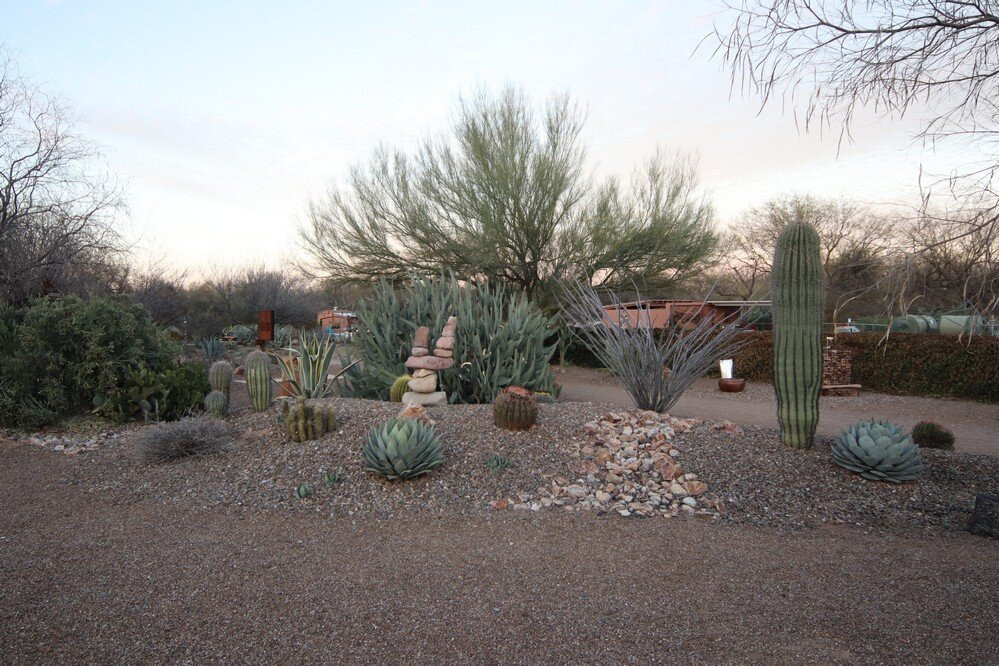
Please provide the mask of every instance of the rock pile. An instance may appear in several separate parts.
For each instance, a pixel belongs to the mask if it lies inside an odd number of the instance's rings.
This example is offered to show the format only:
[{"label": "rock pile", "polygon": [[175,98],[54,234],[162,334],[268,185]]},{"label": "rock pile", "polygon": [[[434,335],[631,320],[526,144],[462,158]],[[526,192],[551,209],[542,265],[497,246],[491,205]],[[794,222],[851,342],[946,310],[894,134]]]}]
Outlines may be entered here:
[{"label": "rock pile", "polygon": [[412,403],[423,406],[444,405],[448,402],[446,392],[437,390],[437,372],[452,367],[454,363],[453,356],[457,323],[456,317],[451,316],[444,326],[431,354],[429,347],[429,328],[425,326],[418,328],[415,334],[411,354],[405,365],[411,372],[412,378],[407,385],[409,389],[402,397],[402,402],[407,405]]},{"label": "rock pile", "polygon": [[574,482],[556,476],[549,487],[541,487],[536,494],[519,493],[515,500],[498,500],[492,503],[493,507],[536,511],[546,507],[559,506],[571,511],[587,510],[601,514],[613,511],[622,516],[670,516],[687,515],[710,519],[719,517],[725,510],[723,501],[707,497],[709,486],[695,474],[685,472],[679,461],[681,454],[671,443],[676,432],[688,432],[702,421],[695,419],[677,419],[651,411],[610,412],[584,426],[588,438],[579,446],[582,476]]}]

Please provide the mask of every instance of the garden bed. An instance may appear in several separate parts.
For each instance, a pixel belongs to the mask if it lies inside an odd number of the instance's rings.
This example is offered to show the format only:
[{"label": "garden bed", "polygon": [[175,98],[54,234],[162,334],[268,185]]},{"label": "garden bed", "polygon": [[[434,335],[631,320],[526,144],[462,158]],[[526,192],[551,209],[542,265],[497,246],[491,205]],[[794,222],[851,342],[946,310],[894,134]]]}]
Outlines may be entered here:
[{"label": "garden bed", "polygon": [[[824,440],[809,452],[783,448],[774,430],[666,418],[652,413],[607,412],[606,407],[587,403],[541,405],[537,426],[526,432],[509,432],[493,426],[490,405],[456,405],[429,410],[443,444],[445,464],[427,475],[403,482],[387,482],[362,470],[359,453],[367,428],[397,414],[399,404],[365,400],[334,399],[339,421],[335,434],[303,444],[289,443],[275,408],[260,414],[239,406],[227,420],[233,437],[224,453],[153,465],[140,463],[136,446],[137,424],[91,435],[21,437],[75,457],[72,482],[93,492],[108,493],[118,502],[149,500],[231,506],[274,511],[318,512],[333,516],[389,516],[409,510],[438,514],[493,514],[498,511],[574,511],[609,516],[700,516],[768,526],[795,527],[842,524],[889,528],[928,526],[963,528],[977,492],[999,492],[999,458],[923,449],[924,473],[919,482],[899,485],[867,481],[834,465]],[[676,480],[686,487],[670,495],[671,482],[655,472],[674,461],[682,467]],[[485,461],[496,453],[508,459],[514,466],[497,474],[490,471]],[[301,500],[295,491],[306,483],[310,496]],[[327,473],[340,474],[337,482],[323,481]],[[697,498],[683,507],[687,489]]]}]

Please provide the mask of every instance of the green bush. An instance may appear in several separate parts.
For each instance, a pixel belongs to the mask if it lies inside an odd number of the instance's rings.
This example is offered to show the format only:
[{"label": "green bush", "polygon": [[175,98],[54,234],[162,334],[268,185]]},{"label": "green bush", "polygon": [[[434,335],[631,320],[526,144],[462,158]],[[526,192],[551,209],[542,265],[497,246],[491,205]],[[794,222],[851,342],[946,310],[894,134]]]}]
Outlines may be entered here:
[{"label": "green bush", "polygon": [[204,365],[200,363],[176,364],[159,372],[143,367],[129,371],[122,386],[109,394],[96,398],[95,403],[98,412],[118,422],[123,422],[140,418],[149,421],[172,421],[191,415],[202,410],[205,397],[211,390]]},{"label": "green bush", "polygon": [[53,422],[60,416],[77,413],[91,406],[95,398],[108,395],[121,387],[131,372],[140,367],[161,371],[169,366],[178,349],[163,330],[157,327],[143,307],[119,298],[99,298],[85,299],[75,296],[51,296],[34,300],[21,309],[4,308],[0,319],[0,426],[36,427]]},{"label": "green bush", "polygon": [[[853,350],[852,382],[860,384],[867,390],[895,394],[962,398],[999,403],[999,339],[979,336],[960,340],[955,336],[892,333],[886,342],[882,333],[853,333],[839,336],[835,346]],[[773,382],[771,336],[770,332],[752,332],[743,334],[751,339],[734,357],[736,376],[754,381]]]},{"label": "green bush", "polygon": [[936,421],[924,420],[916,424],[912,430],[912,438],[915,444],[921,447],[944,449],[948,450],[952,449],[955,442],[955,437],[952,431]]},{"label": "green bush", "polygon": [[450,315],[457,316],[458,322],[453,358],[456,366],[439,373],[440,390],[447,391],[452,402],[489,403],[505,387],[514,385],[552,394],[554,378],[548,363],[555,351],[554,323],[524,297],[510,292],[501,286],[459,286],[452,278],[415,281],[398,289],[383,281],[370,298],[362,300],[358,308],[359,330],[354,339],[363,362],[347,373],[343,389],[347,395],[388,400],[393,382],[406,372],[405,361],[409,357],[416,328],[425,325],[430,328],[432,345]]}]

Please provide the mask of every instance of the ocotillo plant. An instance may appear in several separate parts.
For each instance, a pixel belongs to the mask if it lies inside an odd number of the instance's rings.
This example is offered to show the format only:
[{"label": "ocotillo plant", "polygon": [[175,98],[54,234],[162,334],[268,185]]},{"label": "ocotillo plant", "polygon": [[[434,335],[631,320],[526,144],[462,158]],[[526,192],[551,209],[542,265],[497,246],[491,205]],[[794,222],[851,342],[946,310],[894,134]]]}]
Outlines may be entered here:
[{"label": "ocotillo plant", "polygon": [[786,226],[777,241],[771,278],[773,320],[774,324],[773,345],[774,379],[782,441],[787,447],[810,448],[819,417],[819,400],[822,377],[822,339],[821,326],[823,306],[822,269],[818,234],[810,224],[800,219]]}]

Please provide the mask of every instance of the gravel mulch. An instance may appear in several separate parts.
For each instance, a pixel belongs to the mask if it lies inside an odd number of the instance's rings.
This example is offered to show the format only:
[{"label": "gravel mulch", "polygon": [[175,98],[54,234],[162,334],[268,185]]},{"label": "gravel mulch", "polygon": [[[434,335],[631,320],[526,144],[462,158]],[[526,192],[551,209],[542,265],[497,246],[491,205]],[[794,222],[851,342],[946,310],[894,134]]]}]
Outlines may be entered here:
[{"label": "gravel mulch", "polygon": [[[668,481],[661,488],[642,479],[608,486],[601,458],[596,478],[585,424],[609,415],[605,406],[569,402],[540,406],[538,425],[528,432],[510,432],[494,427],[489,405],[458,405],[430,410],[444,448],[445,465],[424,476],[403,482],[388,482],[362,470],[359,453],[368,428],[398,413],[399,404],[363,400],[334,399],[339,421],[336,432],[318,440],[295,445],[288,440],[275,408],[260,414],[238,405],[227,421],[232,437],[224,453],[161,464],[141,464],[135,444],[137,424],[80,439],[61,440],[57,434],[29,439],[74,457],[71,482],[89,492],[104,493],[123,503],[152,499],[167,502],[193,501],[201,506],[225,506],[350,516],[364,514],[386,517],[413,510],[439,515],[490,514],[500,509],[590,510],[601,515],[649,515],[647,500],[663,494],[662,513],[675,516],[683,493],[669,501]],[[999,458],[923,449],[924,475],[918,482],[899,485],[868,481],[833,464],[827,441],[822,440],[809,452],[783,448],[774,429],[707,423],[677,429],[666,449],[674,450],[683,471],[709,487],[694,506],[716,507],[723,518],[757,525],[796,528],[832,524],[848,524],[879,528],[934,527],[960,529],[965,525],[977,492],[999,492]],[[485,464],[493,453],[507,457],[515,466],[494,475]],[[305,501],[296,497],[295,489],[306,483],[312,492]],[[330,484],[323,480],[326,473],[338,473],[342,480]]]},{"label": "gravel mulch", "polygon": [[851,524],[869,527],[937,526],[963,528],[973,506],[976,493],[999,492],[999,458],[921,448],[924,470],[918,482],[899,484],[869,481],[834,464],[831,457],[829,438],[820,438],[812,449],[803,451],[783,447],[776,429],[749,427],[730,432],[703,428],[679,436],[675,446],[684,451],[687,466],[709,482],[713,491],[725,501],[730,519],[759,525],[799,527],[827,524]]}]

